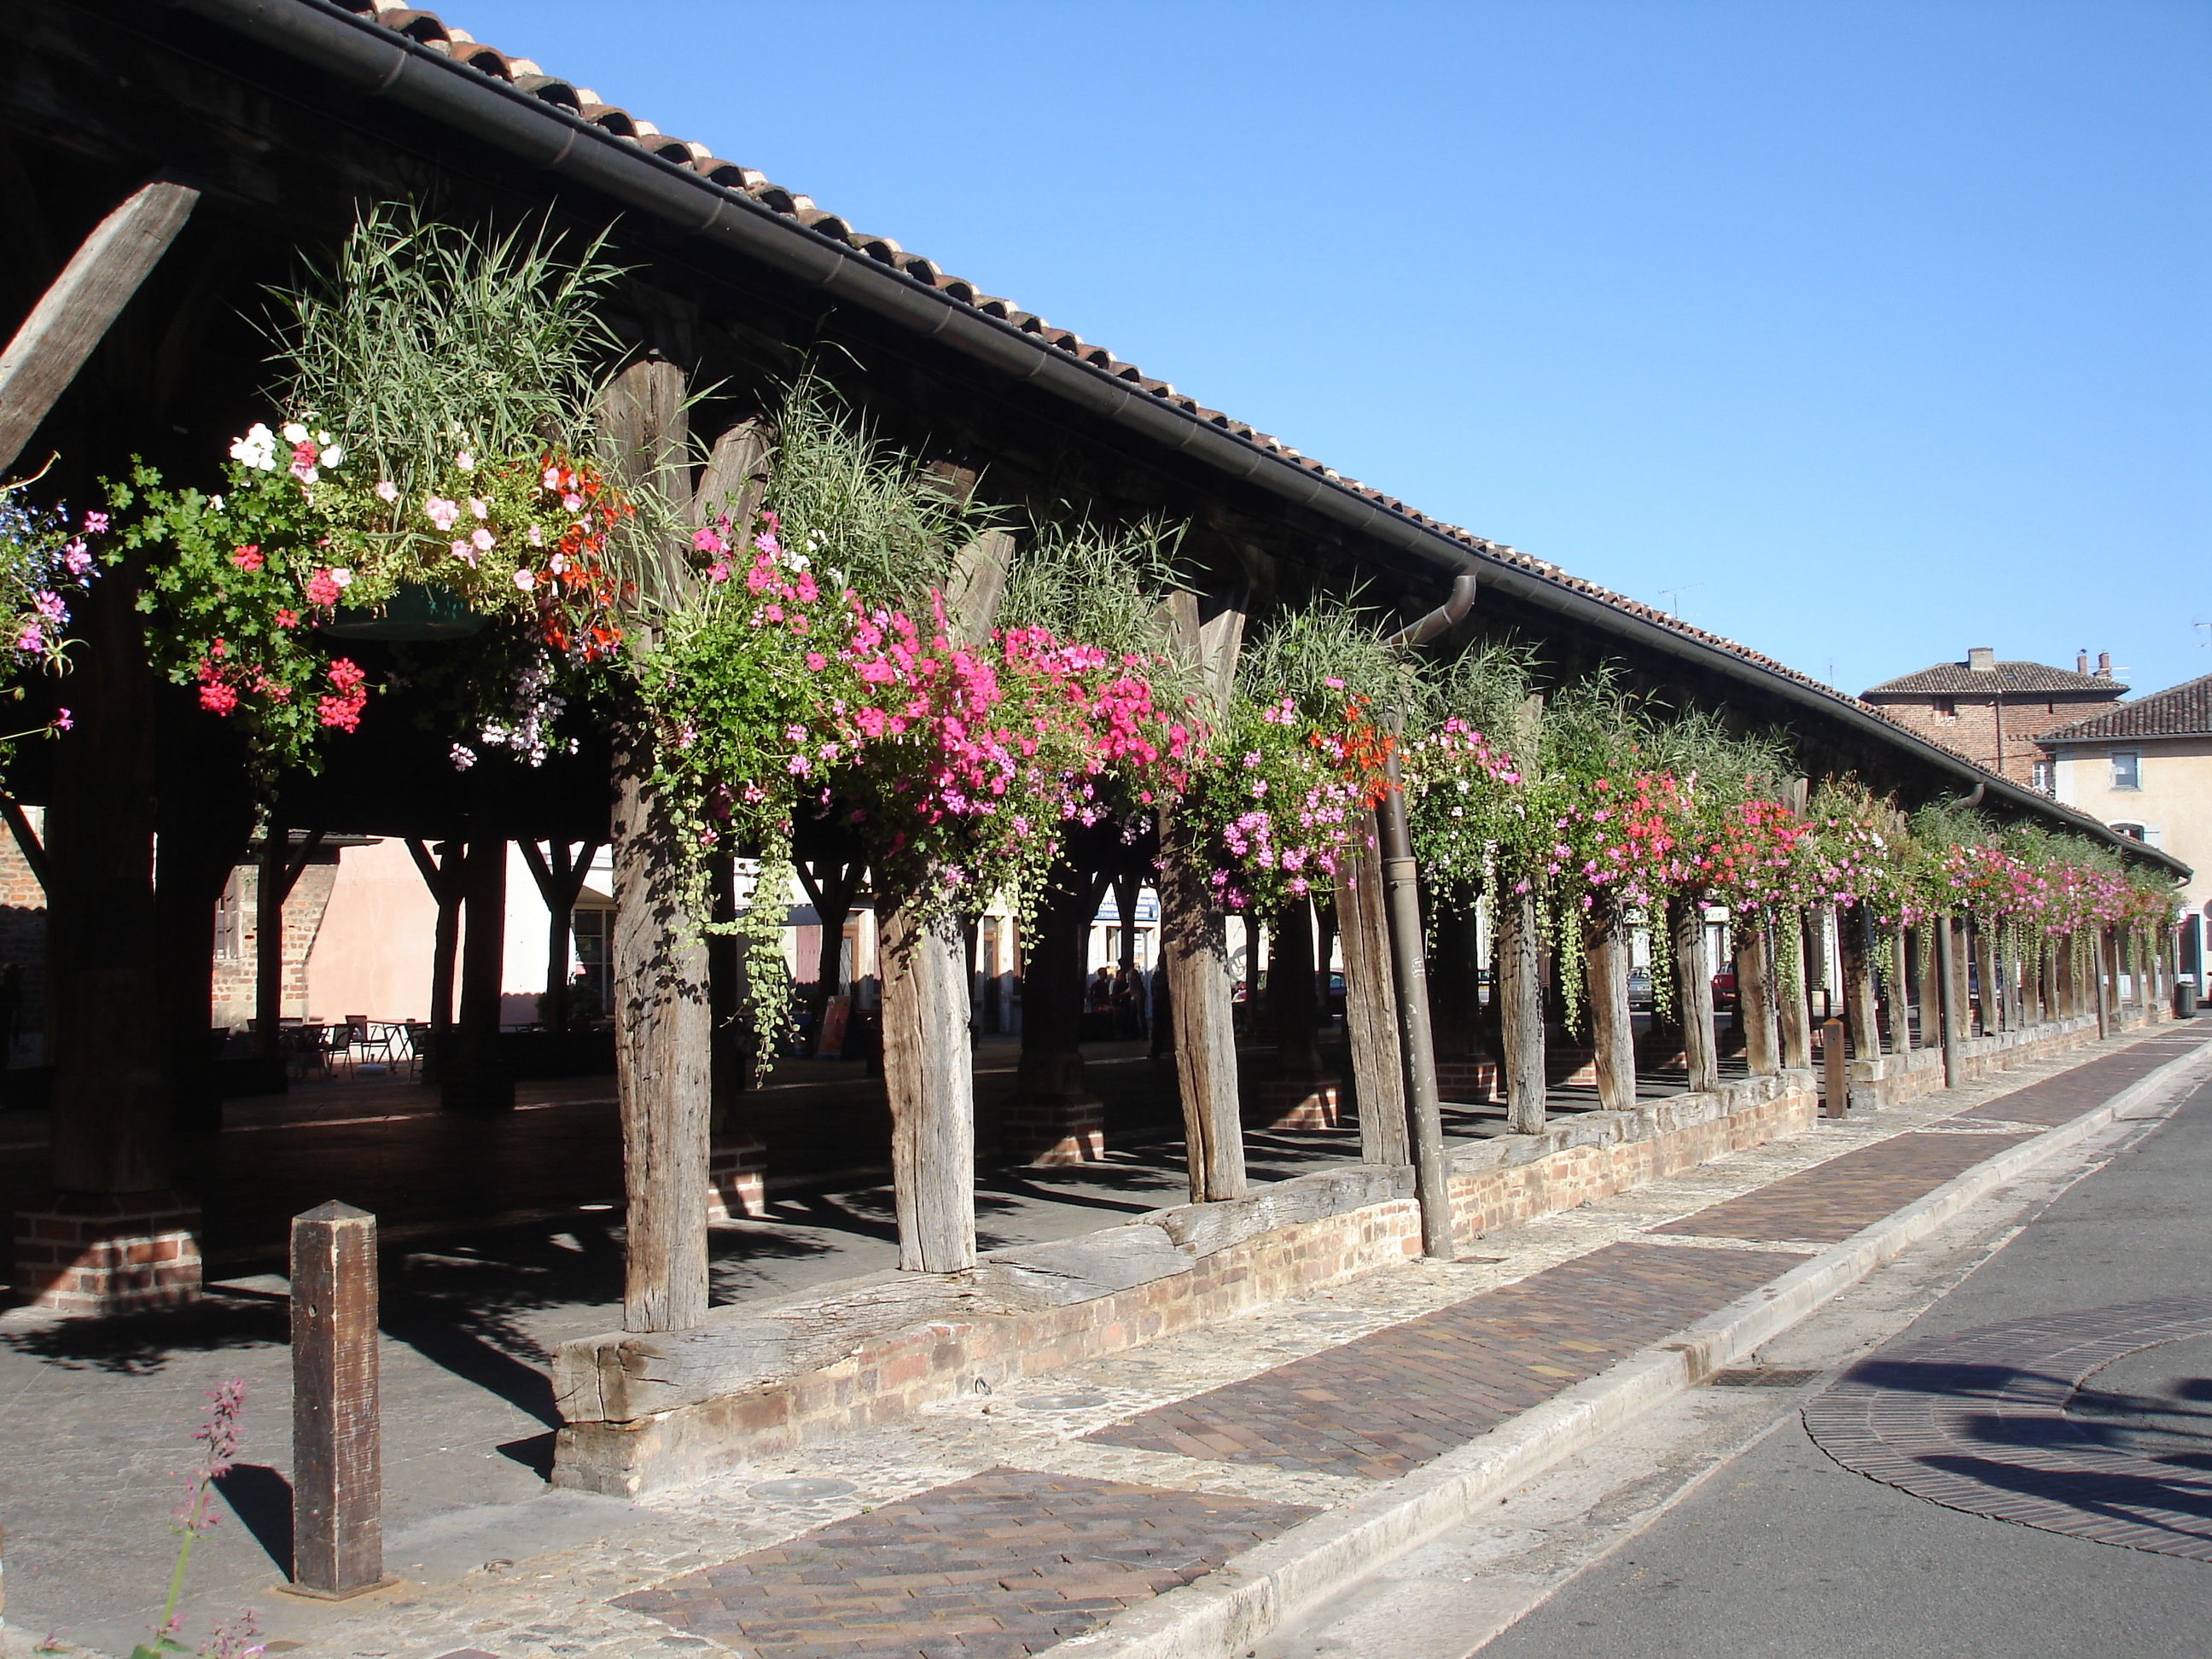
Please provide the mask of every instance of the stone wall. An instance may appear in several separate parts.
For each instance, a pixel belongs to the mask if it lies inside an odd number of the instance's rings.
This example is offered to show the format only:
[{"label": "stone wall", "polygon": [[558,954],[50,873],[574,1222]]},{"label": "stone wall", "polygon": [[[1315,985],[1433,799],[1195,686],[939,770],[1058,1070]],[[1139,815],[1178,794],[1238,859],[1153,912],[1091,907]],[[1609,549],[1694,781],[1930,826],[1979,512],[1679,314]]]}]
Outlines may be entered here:
[{"label": "stone wall", "polygon": [[[565,1425],[559,1434],[554,1484],[621,1495],[655,1489],[819,1438],[896,1419],[927,1405],[1133,1347],[1418,1256],[1421,1243],[1410,1169],[1357,1164],[1267,1186],[1240,1200],[1159,1211],[1080,1238],[994,1253],[969,1273],[939,1276],[885,1273],[723,1310],[690,1331],[596,1337],[563,1344],[552,1370]],[[1463,1245],[1486,1230],[1564,1209],[1808,1127],[1818,1107],[1813,1073],[1738,1080],[1711,1094],[1679,1097],[1626,1112],[1577,1114],[1533,1136],[1501,1136],[1456,1152],[1451,1188],[1455,1236]]]},{"label": "stone wall", "polygon": [[[0,829],[0,1066],[37,1066],[46,1060],[47,915],[46,894],[12,834]],[[36,835],[44,836],[44,808],[24,808]]]},{"label": "stone wall", "polygon": [[[338,875],[337,850],[320,851],[301,872],[283,908],[284,967],[283,970],[281,1017],[339,1016],[339,1011],[308,1008],[308,963]],[[259,942],[258,900],[259,870],[256,865],[240,865],[232,874],[238,908],[236,953],[215,958],[212,1024],[242,1029],[255,1015]]]}]

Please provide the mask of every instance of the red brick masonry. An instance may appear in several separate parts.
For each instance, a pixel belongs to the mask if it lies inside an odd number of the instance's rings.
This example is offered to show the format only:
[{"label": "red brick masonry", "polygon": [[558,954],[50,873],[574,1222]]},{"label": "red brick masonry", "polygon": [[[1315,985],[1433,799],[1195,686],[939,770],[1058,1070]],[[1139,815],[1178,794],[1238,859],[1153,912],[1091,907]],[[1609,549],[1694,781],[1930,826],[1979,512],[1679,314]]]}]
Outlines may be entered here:
[{"label": "red brick masonry", "polygon": [[197,1236],[203,1216],[198,1202],[172,1190],[114,1194],[53,1194],[14,1213],[14,1291],[34,1306],[74,1315],[112,1315],[182,1305],[198,1297],[202,1282],[202,1263]]}]

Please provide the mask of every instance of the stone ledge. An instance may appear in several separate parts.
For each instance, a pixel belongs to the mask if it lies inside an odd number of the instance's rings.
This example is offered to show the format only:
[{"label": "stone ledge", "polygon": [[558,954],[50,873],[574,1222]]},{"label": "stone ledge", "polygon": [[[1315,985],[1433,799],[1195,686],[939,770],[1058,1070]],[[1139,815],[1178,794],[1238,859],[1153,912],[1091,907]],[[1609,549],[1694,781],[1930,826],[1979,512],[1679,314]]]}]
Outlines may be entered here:
[{"label": "stone ledge", "polygon": [[[1409,1168],[1350,1164],[1269,1185],[1237,1200],[1168,1208],[1077,1238],[991,1253],[969,1272],[943,1276],[886,1273],[726,1309],[684,1332],[608,1334],[562,1344],[551,1370],[562,1414],[554,1485],[627,1496],[686,1481],[732,1463],[905,1416],[923,1407],[1129,1348],[1419,1256],[1419,1220]],[[1680,1097],[1626,1112],[1577,1115],[1533,1136],[1505,1136],[1458,1152],[1450,1180],[1455,1236],[1463,1245],[1487,1229],[1568,1207],[1810,1126],[1817,1098],[1811,1073],[1734,1081],[1711,1095]]]}]

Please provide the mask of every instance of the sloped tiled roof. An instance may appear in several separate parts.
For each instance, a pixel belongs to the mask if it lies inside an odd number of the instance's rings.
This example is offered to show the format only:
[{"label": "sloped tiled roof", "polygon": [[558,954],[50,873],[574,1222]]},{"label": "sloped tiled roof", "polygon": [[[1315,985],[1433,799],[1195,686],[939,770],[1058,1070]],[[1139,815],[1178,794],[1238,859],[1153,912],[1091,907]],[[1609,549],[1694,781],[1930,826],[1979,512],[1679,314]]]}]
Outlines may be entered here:
[{"label": "sloped tiled roof", "polygon": [[1866,714],[1881,714],[1844,692],[1733,640],[1696,628],[1667,612],[1572,575],[1555,565],[1426,515],[1380,490],[1363,484],[1226,414],[1210,409],[1098,346],[949,272],[890,238],[861,231],[805,196],[770,181],[757,170],[713,155],[706,144],[664,134],[654,125],[601,99],[598,91],[545,73],[536,62],[485,45],[430,12],[376,0],[330,0],[331,3],[398,33],[463,69],[481,73],[597,126],[609,135],[756,202],[799,226],[838,241],[973,309],[1255,447],[1413,524],[1685,639],[1721,650],[1765,672],[1808,687]]},{"label": "sloped tiled roof", "polygon": [[2037,741],[2045,744],[2105,738],[2147,738],[2212,734],[2212,674],[2142,697],[2041,734]]},{"label": "sloped tiled roof", "polygon": [[1869,702],[1888,696],[1961,693],[1987,695],[1993,690],[2028,694],[2094,692],[2116,698],[2130,688],[2109,678],[2076,672],[2029,660],[1996,661],[1991,670],[1974,670],[1963,661],[1942,663],[1880,684],[1860,695]]}]

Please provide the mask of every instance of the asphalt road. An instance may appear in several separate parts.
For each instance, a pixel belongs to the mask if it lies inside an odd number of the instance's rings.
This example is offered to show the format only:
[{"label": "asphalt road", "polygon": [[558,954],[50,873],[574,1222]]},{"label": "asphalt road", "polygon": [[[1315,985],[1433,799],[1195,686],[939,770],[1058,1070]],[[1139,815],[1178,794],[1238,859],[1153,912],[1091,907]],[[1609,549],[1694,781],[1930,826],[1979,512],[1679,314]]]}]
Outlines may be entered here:
[{"label": "asphalt road", "polygon": [[[1793,1410],[1651,1515],[1480,1650],[1484,1659],[1879,1659],[2212,1654],[2212,1563],[2113,1547],[1943,1508],[1845,1469],[1821,1451]],[[1892,1340],[1890,1345],[2060,1312],[2212,1291],[2212,1087],[2195,1092],[2165,1121],[2121,1140],[2110,1159],[2057,1196]],[[2163,1396],[2138,1413],[2139,1444],[2171,1450],[2197,1443],[2196,1468],[2212,1466],[2212,1345],[2200,1340],[2140,1352],[2113,1369],[2130,1390]]]}]

